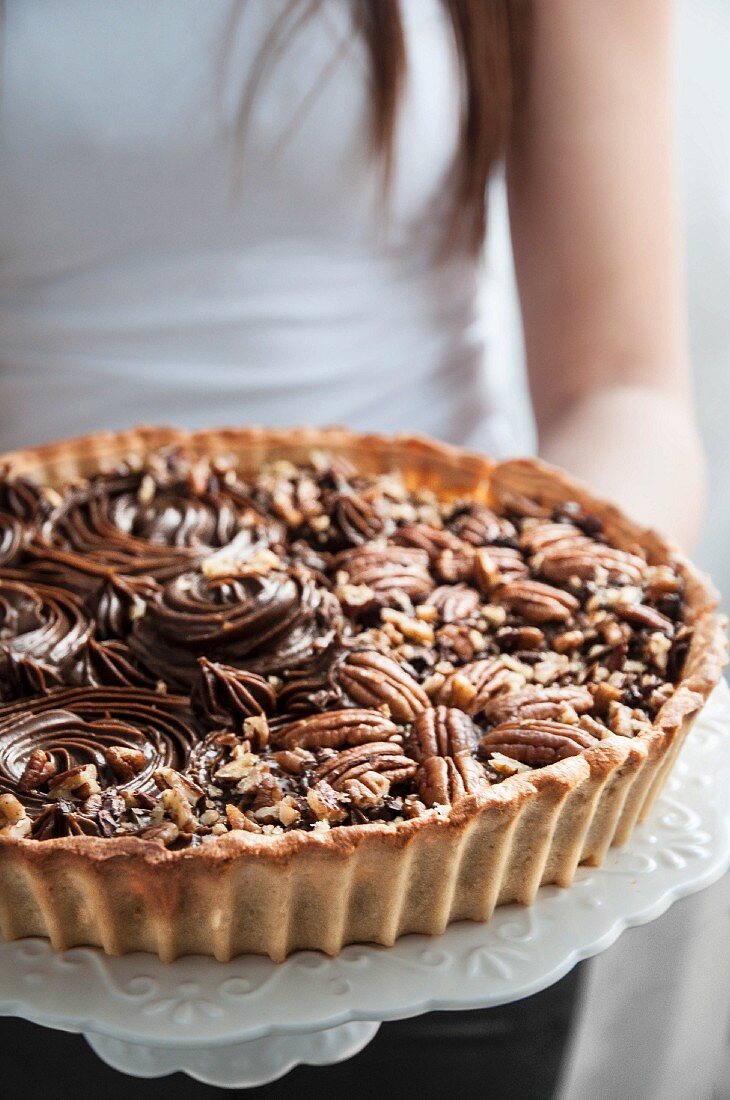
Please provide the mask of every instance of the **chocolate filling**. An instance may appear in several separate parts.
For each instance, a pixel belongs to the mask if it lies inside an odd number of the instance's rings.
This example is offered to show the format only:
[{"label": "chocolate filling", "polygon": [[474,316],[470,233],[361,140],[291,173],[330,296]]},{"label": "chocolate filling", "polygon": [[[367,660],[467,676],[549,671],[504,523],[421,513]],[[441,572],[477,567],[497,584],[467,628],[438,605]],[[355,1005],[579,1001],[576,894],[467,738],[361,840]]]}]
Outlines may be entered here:
[{"label": "chocolate filling", "polygon": [[0,491],[0,834],[37,839],[70,835],[137,836],[174,847],[205,843],[234,829],[264,834],[400,821],[436,812],[519,773],[579,754],[612,734],[633,738],[648,728],[680,676],[692,631],[683,623],[683,583],[676,570],[607,544],[599,520],[570,502],[554,512],[517,497],[503,516],[471,500],[439,502],[430,491],[408,491],[398,475],[362,476],[341,459],[316,457],[308,467],[275,462],[245,483],[231,466],[170,451],[53,491],[2,472]]}]

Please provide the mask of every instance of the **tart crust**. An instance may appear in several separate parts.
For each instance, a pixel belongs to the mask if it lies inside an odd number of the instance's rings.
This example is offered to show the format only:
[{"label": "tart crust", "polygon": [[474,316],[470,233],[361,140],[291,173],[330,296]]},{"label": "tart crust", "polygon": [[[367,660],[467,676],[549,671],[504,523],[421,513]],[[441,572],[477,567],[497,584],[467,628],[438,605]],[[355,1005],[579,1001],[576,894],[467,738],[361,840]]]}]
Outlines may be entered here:
[{"label": "tart crust", "polygon": [[298,949],[317,949],[336,955],[346,944],[365,941],[389,945],[405,933],[439,934],[454,920],[488,921],[496,905],[514,902],[530,905],[540,884],[570,885],[578,863],[600,865],[610,845],[625,843],[660,792],[686,736],[720,676],[727,659],[726,621],[715,612],[718,597],[709,581],[670,542],[636,524],[561,471],[531,459],[498,462],[418,436],[359,435],[344,429],[223,429],[191,433],[163,427],[141,427],[132,431],[91,435],[0,456],[0,464],[53,486],[162,447],[178,444],[195,453],[235,455],[244,474],[275,458],[306,461],[314,449],[345,455],[365,473],[401,469],[409,488],[429,487],[445,498],[465,495],[499,507],[517,494],[548,505],[575,500],[603,521],[606,538],[621,549],[642,548],[652,565],[671,561],[686,580],[686,619],[695,630],[678,689],[660,710],[650,731],[631,740],[614,734],[581,754],[528,773],[519,773],[439,815],[435,812],[403,823],[344,826],[326,833],[293,831],[272,837],[234,831],[205,846],[173,851],[137,838],[69,837],[38,841],[0,837],[0,928],[6,939],[44,935],[56,949],[95,944],[114,956],[136,950],[156,952],[164,962],[192,952],[224,960],[249,951],[279,960]]}]

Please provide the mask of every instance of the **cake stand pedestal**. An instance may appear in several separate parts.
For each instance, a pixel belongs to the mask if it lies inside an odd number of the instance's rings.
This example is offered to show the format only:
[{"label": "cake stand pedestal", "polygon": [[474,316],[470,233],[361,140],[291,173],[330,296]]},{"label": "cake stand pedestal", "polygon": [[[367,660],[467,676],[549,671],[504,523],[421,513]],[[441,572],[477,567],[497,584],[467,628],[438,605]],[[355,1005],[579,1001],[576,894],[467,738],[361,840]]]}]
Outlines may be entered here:
[{"label": "cake stand pedestal", "polygon": [[335,959],[316,952],[299,952],[278,966],[265,958],[244,955],[224,965],[206,957],[188,957],[166,966],[147,953],[112,959],[93,947],[54,953],[43,939],[28,939],[0,945],[0,1015],[16,1015],[49,1027],[83,1033],[96,1053],[112,1067],[138,1077],[159,1077],[179,1070],[204,1083],[233,1088],[256,1086],[276,1079],[298,1064],[327,1065],[353,1056],[373,1038],[381,1021],[408,1017],[433,1010],[491,1007],[530,996],[558,980],[577,963],[609,947],[625,928],[655,919],[676,900],[710,885],[730,867],[730,691],[722,682],[690,735],[664,792],[626,847],[610,850],[603,868],[579,868],[572,888],[542,887],[533,907],[500,907],[489,924],[456,923],[440,937],[406,936],[391,948],[352,944]]}]

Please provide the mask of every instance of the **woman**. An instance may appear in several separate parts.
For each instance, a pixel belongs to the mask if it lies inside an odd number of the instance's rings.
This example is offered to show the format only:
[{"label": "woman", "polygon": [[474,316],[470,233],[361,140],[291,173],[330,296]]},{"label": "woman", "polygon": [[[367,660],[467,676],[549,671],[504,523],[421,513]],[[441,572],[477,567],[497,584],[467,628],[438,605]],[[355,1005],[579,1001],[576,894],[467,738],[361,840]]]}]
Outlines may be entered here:
[{"label": "woman", "polygon": [[669,0],[559,0],[531,5],[518,0],[166,0],[108,5],[86,0],[5,0],[0,105],[0,449],[132,422],[297,424],[345,421],[354,428],[422,431],[494,453],[515,448],[498,394],[501,365],[488,354],[501,317],[477,315],[488,174],[506,163],[511,229],[539,451],[689,546],[702,514],[703,468],[690,395],[672,151]]}]

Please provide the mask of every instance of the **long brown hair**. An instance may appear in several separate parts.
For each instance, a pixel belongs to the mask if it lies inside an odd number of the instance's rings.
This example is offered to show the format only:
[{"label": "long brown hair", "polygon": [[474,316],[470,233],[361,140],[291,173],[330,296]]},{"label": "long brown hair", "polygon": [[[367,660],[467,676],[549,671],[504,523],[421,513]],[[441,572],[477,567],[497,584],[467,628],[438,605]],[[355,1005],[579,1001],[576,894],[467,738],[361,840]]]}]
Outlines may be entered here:
[{"label": "long brown hair", "polygon": [[[505,156],[512,126],[524,94],[530,31],[531,0],[441,0],[450,23],[459,61],[462,100],[458,151],[454,167],[447,248],[464,242],[474,251],[481,249],[486,229],[486,192],[490,171]],[[392,176],[399,101],[407,70],[407,51],[399,0],[351,0],[355,26],[367,45],[371,75],[372,147],[382,162],[385,196]],[[321,6],[324,0],[290,0],[272,25],[249,80],[239,115],[239,136],[243,143],[254,97],[268,61]]]},{"label": "long brown hair", "polygon": [[[486,191],[490,171],[506,154],[514,117],[524,93],[529,39],[529,0],[441,0],[450,20],[459,59],[462,88],[462,104],[459,145],[454,175],[450,237],[465,237],[473,251],[481,248],[486,228]],[[356,0],[356,21],[367,43],[372,77],[373,144],[383,161],[386,188],[393,169],[393,153],[399,97],[406,71],[407,57],[399,0]]]}]

